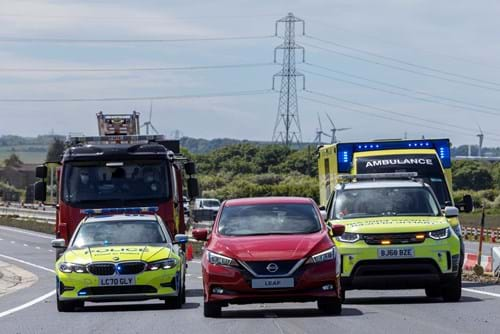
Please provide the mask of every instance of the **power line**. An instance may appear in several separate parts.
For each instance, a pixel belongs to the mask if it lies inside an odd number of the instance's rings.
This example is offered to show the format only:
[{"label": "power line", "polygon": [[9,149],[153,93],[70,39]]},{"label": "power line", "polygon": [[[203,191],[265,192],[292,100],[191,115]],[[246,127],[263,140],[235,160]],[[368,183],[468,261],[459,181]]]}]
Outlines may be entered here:
[{"label": "power line", "polygon": [[486,114],[495,116],[500,117],[500,114],[475,108],[465,107],[458,105],[430,99],[418,97],[406,94],[385,89],[371,86],[360,83],[355,82],[348,80],[337,78],[330,76],[314,72],[302,69],[303,72],[307,73],[335,81],[342,82],[365,88],[389,94],[394,95],[405,97],[429,103],[437,104],[465,110],[470,111],[475,111]]},{"label": "power line", "polygon": [[336,108],[341,109],[347,110],[367,115],[371,117],[377,118],[409,125],[412,125],[435,130],[448,132],[454,132],[459,134],[468,136],[475,137],[475,135],[459,131],[445,129],[426,124],[408,121],[403,120],[386,116],[376,114],[361,110],[337,104],[327,102],[305,96],[301,96],[301,99]]},{"label": "power line", "polygon": [[408,61],[403,60],[393,57],[383,55],[370,51],[345,45],[340,43],[316,37],[308,35],[306,37],[323,43],[332,45],[353,51],[369,55],[373,57],[391,61],[408,66],[429,71],[446,75],[477,82],[496,86],[500,86],[500,83],[496,82],[489,81],[469,76],[438,69],[433,67],[416,64]]},{"label": "power line", "polygon": [[6,13],[2,13],[0,17],[27,18],[34,19],[32,18],[41,19],[62,19],[66,20],[71,19],[100,20],[118,20],[122,22],[127,21],[160,21],[168,23],[169,22],[189,21],[196,20],[209,20],[214,19],[218,20],[223,19],[249,19],[271,17],[279,16],[279,14],[266,14],[244,15],[225,15],[203,16],[175,16],[174,20],[166,17],[156,16],[125,17],[121,16],[83,16],[77,15],[73,16],[59,15],[44,15],[26,14]]},{"label": "power line", "polygon": [[244,96],[248,96],[270,94],[276,93],[270,89],[265,89],[263,90],[251,90],[243,91],[225,92],[204,94],[182,95],[158,96],[134,97],[115,97],[93,98],[0,98],[0,102],[8,103],[12,102],[19,103],[25,103],[34,102],[38,103],[51,102],[97,102],[120,101],[131,101],[154,100],[186,99],[191,98],[206,98],[221,97]]},{"label": "power line", "polygon": [[321,69],[331,72],[362,80],[374,83],[388,87],[394,88],[413,93],[431,97],[450,101],[465,105],[486,109],[494,111],[500,111],[500,109],[495,108],[488,106],[483,105],[459,100],[452,98],[439,95],[433,94],[423,91],[413,89],[377,80],[371,79],[365,77],[342,71],[334,69],[328,67],[307,62],[304,62],[304,64]]},{"label": "power line", "polygon": [[[436,123],[435,120],[428,119],[416,116],[408,115],[408,114],[370,105],[357,102],[323,93],[309,90],[306,90],[308,93],[338,101],[363,107],[403,117],[420,121],[431,123]],[[466,135],[476,136],[471,133],[475,133],[475,130],[457,125],[445,123],[442,126],[452,128],[452,130],[445,130],[448,131],[453,131],[458,132],[453,129],[459,129],[465,131],[471,131]],[[492,136],[500,138],[497,134],[489,133]]]},{"label": "power line", "polygon": [[278,64],[271,62],[264,62],[262,63],[253,63],[231,64],[209,65],[180,66],[178,67],[136,67],[114,68],[0,68],[0,72],[131,72],[154,71],[178,71],[201,70],[221,69],[230,68],[240,68],[270,66],[274,66]]},{"label": "power line", "polygon": [[209,41],[218,41],[241,40],[247,40],[266,39],[275,38],[275,35],[255,35],[253,36],[238,36],[216,37],[202,37],[163,39],[85,39],[51,38],[28,38],[0,37],[0,43],[65,43],[75,44],[82,43],[106,43],[110,44],[133,43],[165,43],[186,42]]},{"label": "power line", "polygon": [[302,44],[313,48],[334,54],[343,56],[349,58],[368,63],[373,64],[384,67],[406,72],[421,76],[428,77],[445,81],[464,85],[483,89],[497,92],[500,91],[500,88],[493,87],[477,84],[471,82],[453,79],[441,76],[428,73],[424,73],[399,66],[388,64],[358,56],[335,50],[308,43],[302,42]]},{"label": "power line", "polygon": [[486,64],[479,61],[472,60],[468,58],[459,57],[455,55],[447,54],[440,52],[430,51],[428,48],[424,49],[420,48],[410,45],[404,45],[393,40],[384,39],[379,37],[372,34],[363,33],[353,30],[344,28],[337,25],[320,20],[314,18],[313,21],[323,25],[337,30],[356,35],[360,36],[364,36],[372,41],[378,41],[381,43],[398,47],[399,48],[407,50],[414,50],[424,54],[447,58],[456,61],[470,64],[487,68],[492,68],[496,70],[500,69],[500,67],[495,66],[490,64]]}]

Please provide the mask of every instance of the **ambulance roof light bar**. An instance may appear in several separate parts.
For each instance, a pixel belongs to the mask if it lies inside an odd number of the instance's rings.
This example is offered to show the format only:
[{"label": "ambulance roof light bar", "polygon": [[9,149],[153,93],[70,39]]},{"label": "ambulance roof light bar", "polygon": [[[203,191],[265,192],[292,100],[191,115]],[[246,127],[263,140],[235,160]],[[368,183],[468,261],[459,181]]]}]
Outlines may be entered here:
[{"label": "ambulance roof light bar", "polygon": [[353,154],[356,152],[360,152],[386,150],[403,149],[409,150],[414,149],[431,149],[436,151],[444,168],[451,168],[451,160],[450,143],[448,139],[425,139],[421,140],[398,140],[380,141],[351,143],[341,143],[337,145],[338,172],[350,172],[352,166]]}]

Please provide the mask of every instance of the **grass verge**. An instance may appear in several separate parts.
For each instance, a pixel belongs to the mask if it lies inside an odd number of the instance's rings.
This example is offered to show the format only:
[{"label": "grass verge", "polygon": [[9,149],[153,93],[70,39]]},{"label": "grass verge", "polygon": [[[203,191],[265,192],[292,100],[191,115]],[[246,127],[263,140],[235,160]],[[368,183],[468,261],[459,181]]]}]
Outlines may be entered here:
[{"label": "grass verge", "polygon": [[[481,217],[481,213],[479,212],[480,213],[468,214],[461,214],[459,217],[462,226],[473,227],[480,227]],[[485,227],[488,228],[496,228],[500,227],[500,214],[489,214],[491,215],[486,214],[485,219]]]},{"label": "grass verge", "polygon": [[43,222],[40,222],[35,220],[23,219],[16,216],[0,216],[0,225],[14,227],[43,233],[54,234],[54,225]]}]

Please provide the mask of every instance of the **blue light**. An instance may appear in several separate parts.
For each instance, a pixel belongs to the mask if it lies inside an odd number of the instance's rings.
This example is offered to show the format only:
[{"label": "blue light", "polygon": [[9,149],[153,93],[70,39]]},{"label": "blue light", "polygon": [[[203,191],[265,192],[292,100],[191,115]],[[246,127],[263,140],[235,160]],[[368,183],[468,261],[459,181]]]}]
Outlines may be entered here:
[{"label": "blue light", "polygon": [[85,291],[79,291],[78,294],[79,296],[83,296],[87,295],[87,292]]}]

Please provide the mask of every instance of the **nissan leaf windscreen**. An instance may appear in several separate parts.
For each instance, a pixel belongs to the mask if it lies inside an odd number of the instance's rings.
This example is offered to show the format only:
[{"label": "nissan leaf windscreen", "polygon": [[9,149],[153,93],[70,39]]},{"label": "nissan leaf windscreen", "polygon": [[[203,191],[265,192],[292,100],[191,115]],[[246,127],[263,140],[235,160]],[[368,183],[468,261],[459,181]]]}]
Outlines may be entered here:
[{"label": "nissan leaf windscreen", "polygon": [[369,217],[392,216],[439,216],[441,213],[439,205],[429,190],[425,188],[394,187],[388,188],[345,189],[337,191],[334,209],[332,211],[330,219],[345,219]]},{"label": "nissan leaf windscreen", "polygon": [[219,231],[222,235],[231,236],[270,235],[275,234],[308,234],[320,231],[321,227],[319,219],[315,209],[312,205],[302,204],[261,204],[259,205],[252,205],[230,206],[223,209],[219,223]]}]

